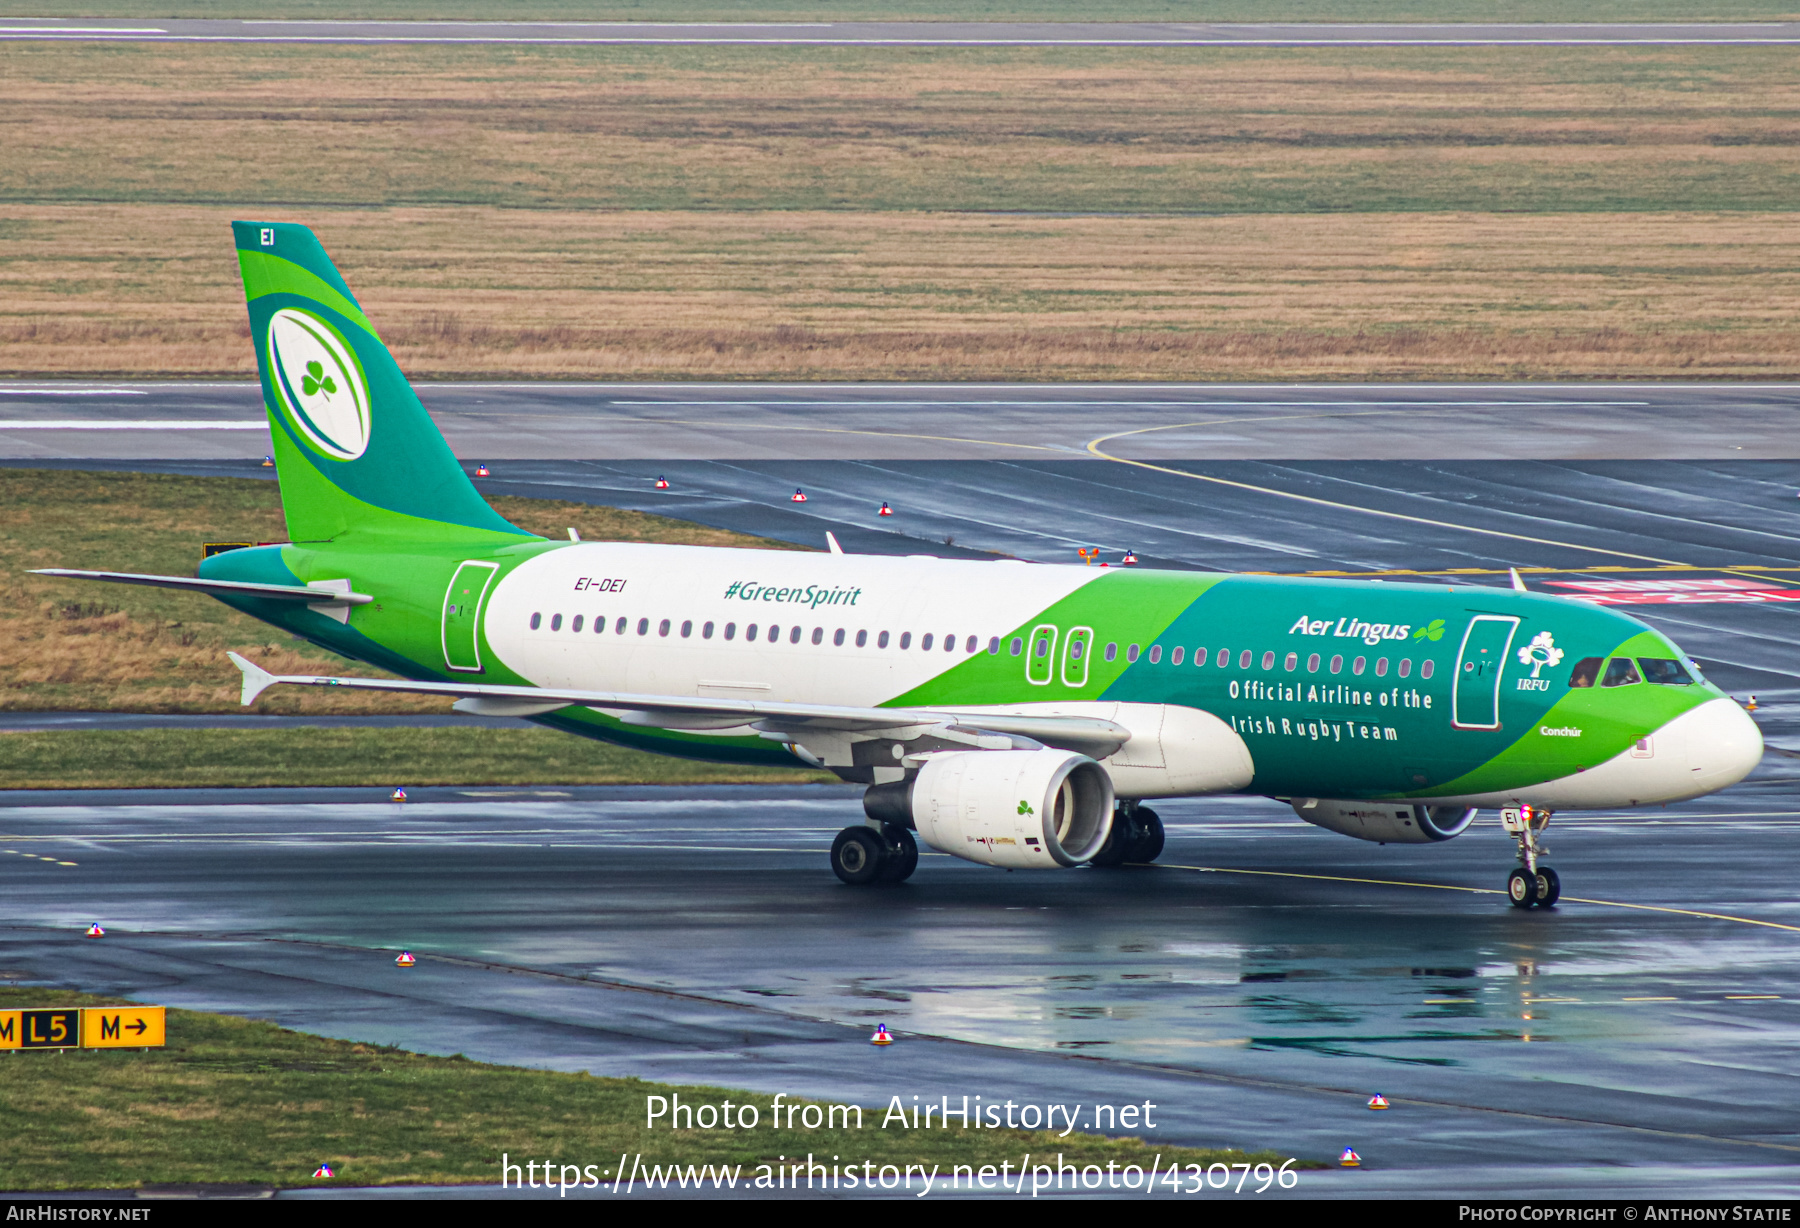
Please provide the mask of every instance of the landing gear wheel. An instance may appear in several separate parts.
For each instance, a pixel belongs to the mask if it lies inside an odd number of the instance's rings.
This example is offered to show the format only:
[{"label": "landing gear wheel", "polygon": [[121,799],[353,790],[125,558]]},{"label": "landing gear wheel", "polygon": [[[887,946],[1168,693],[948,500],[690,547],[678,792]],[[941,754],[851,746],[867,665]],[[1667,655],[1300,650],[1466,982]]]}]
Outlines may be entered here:
[{"label": "landing gear wheel", "polygon": [[1152,863],[1163,851],[1165,843],[1164,828],[1159,816],[1150,808],[1139,806],[1134,814],[1139,827],[1138,838],[1127,859],[1135,862]]},{"label": "landing gear wheel", "polygon": [[866,825],[843,829],[835,839],[831,851],[832,869],[840,880],[849,885],[864,885],[877,881],[887,860],[887,851],[881,838]]},{"label": "landing gear wheel", "polygon": [[883,831],[890,842],[879,875],[879,881],[886,883],[899,883],[908,879],[917,867],[919,855],[918,845],[911,831],[889,824]]},{"label": "landing gear wheel", "polygon": [[1545,866],[1539,866],[1535,877],[1536,897],[1535,902],[1537,907],[1546,908],[1554,906],[1560,897],[1560,880],[1555,870]]},{"label": "landing gear wheel", "polygon": [[1507,889],[1508,898],[1514,907],[1522,909],[1529,909],[1537,902],[1538,890],[1538,877],[1523,868],[1512,870],[1508,878]]},{"label": "landing gear wheel", "polygon": [[1088,862],[1093,866],[1113,869],[1123,864],[1128,858],[1135,840],[1136,831],[1129,814],[1116,810],[1108,838],[1101,848]]}]

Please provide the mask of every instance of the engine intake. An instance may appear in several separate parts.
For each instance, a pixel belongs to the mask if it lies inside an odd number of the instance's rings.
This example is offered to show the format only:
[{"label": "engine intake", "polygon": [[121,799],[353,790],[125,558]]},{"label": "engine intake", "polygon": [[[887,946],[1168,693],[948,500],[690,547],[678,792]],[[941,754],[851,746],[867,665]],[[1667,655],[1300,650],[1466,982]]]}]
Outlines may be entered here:
[{"label": "engine intake", "polygon": [[1077,865],[1097,854],[1110,833],[1115,799],[1110,778],[1100,764],[1086,756],[1064,750],[1030,750],[952,752],[932,755],[910,782],[875,786],[864,797],[865,812],[877,820],[913,826],[922,840],[939,851],[984,864],[1014,868],[1042,868]]},{"label": "engine intake", "polygon": [[1429,843],[1451,839],[1467,830],[1476,815],[1476,809],[1457,807],[1432,807],[1372,801],[1347,801],[1324,799],[1294,799],[1293,807],[1298,816],[1311,823],[1348,836],[1379,843]]}]

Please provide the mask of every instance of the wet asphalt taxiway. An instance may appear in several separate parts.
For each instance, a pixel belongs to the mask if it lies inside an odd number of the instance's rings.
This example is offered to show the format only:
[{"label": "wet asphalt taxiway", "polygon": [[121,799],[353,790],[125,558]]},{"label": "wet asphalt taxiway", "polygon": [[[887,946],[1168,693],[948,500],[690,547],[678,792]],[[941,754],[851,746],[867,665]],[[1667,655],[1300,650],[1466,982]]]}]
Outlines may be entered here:
[{"label": "wet asphalt taxiway", "polygon": [[[1668,631],[1735,695],[1756,693],[1769,753],[1750,782],[1712,798],[1648,812],[1558,815],[1547,839],[1568,893],[1555,911],[1518,913],[1498,896],[1512,852],[1489,815],[1462,839],[1423,848],[1370,846],[1311,828],[1266,799],[1161,802],[1170,840],[1158,868],[1014,875],[931,855],[904,887],[842,888],[825,867],[831,835],[861,814],[854,788],[420,789],[402,806],[369,789],[0,795],[0,981],[76,987],[259,1016],[322,1033],[505,1061],[858,1100],[973,1095],[1039,1103],[1157,1103],[1158,1141],[1280,1149],[1322,1159],[1354,1146],[1366,1168],[1307,1175],[1297,1194],[1788,1196],[1800,1191],[1800,681],[1793,621],[1800,584],[1800,464],[1793,460],[1792,389],[1726,386],[1707,394],[1520,387],[1505,400],[1538,404],[1503,423],[1491,390],[1411,391],[1428,410],[1381,461],[1375,423],[1393,392],[1336,389],[1330,422],[1279,426],[1248,410],[1234,439],[1208,441],[1207,417],[1138,406],[1095,423],[1091,404],[1038,406],[1062,457],[959,438],[920,450],[961,412],[954,403],[844,411],[882,437],[825,437],[798,428],[846,419],[739,400],[733,421],[795,438],[795,455],[493,457],[484,490],[625,506],[811,544],[832,530],[850,550],[1074,561],[1078,545],[1156,565],[1504,584],[1511,565],[1543,592],[1628,581],[1656,599],[1631,610]],[[163,436],[168,461],[138,461],[32,428],[23,463],[266,475],[190,431]],[[1665,601],[1655,585],[1727,580],[1763,597]],[[1027,439],[1029,406],[965,420],[1002,444]],[[1687,460],[1671,458],[1668,431],[1694,403],[1706,405]],[[1142,426],[1151,436],[1084,452],[1081,439]],[[1318,391],[1270,388],[1220,400],[1300,401]],[[58,715],[14,714],[4,725],[59,728]],[[568,403],[548,413],[571,439],[581,427]],[[887,1051],[866,1044],[877,1021],[901,1038]],[[673,439],[674,419],[631,428]],[[402,946],[422,959],[403,973],[391,961]]]}]

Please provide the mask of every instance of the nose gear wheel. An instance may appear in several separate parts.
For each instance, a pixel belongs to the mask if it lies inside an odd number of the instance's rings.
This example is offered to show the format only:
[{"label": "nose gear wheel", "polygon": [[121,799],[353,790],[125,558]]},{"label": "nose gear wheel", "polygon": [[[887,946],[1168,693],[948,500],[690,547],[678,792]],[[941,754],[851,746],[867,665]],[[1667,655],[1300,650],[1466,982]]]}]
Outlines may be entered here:
[{"label": "nose gear wheel", "polygon": [[1552,814],[1550,810],[1529,806],[1521,806],[1501,810],[1502,826],[1517,842],[1520,867],[1509,874],[1507,889],[1508,900],[1515,908],[1552,907],[1560,897],[1560,880],[1555,870],[1540,861],[1549,851],[1538,839],[1549,824]]}]

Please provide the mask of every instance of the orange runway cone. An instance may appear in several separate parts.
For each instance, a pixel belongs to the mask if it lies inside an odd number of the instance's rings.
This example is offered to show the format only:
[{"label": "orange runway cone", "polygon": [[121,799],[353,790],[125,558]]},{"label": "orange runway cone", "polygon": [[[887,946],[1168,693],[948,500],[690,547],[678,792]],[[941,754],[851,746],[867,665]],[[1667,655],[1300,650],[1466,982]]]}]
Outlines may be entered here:
[{"label": "orange runway cone", "polygon": [[397,957],[395,961],[396,965],[403,968],[415,966],[417,960],[410,951],[402,951]]},{"label": "orange runway cone", "polygon": [[1338,1160],[1341,1167],[1360,1167],[1360,1157],[1353,1149],[1346,1147]]},{"label": "orange runway cone", "polygon": [[105,932],[102,926],[96,922],[90,925],[85,932],[85,936],[89,938],[98,938],[104,936]]},{"label": "orange runway cone", "polygon": [[877,1046],[886,1046],[893,1044],[893,1039],[885,1024],[880,1024],[872,1038],[870,1044]]},{"label": "orange runway cone", "polygon": [[797,488],[790,501],[796,503],[802,503],[807,501],[807,497],[803,491]]},{"label": "orange runway cone", "polygon": [[1383,1095],[1377,1093],[1368,1100],[1367,1107],[1372,1110],[1384,1110],[1390,1107],[1388,1102]]}]

